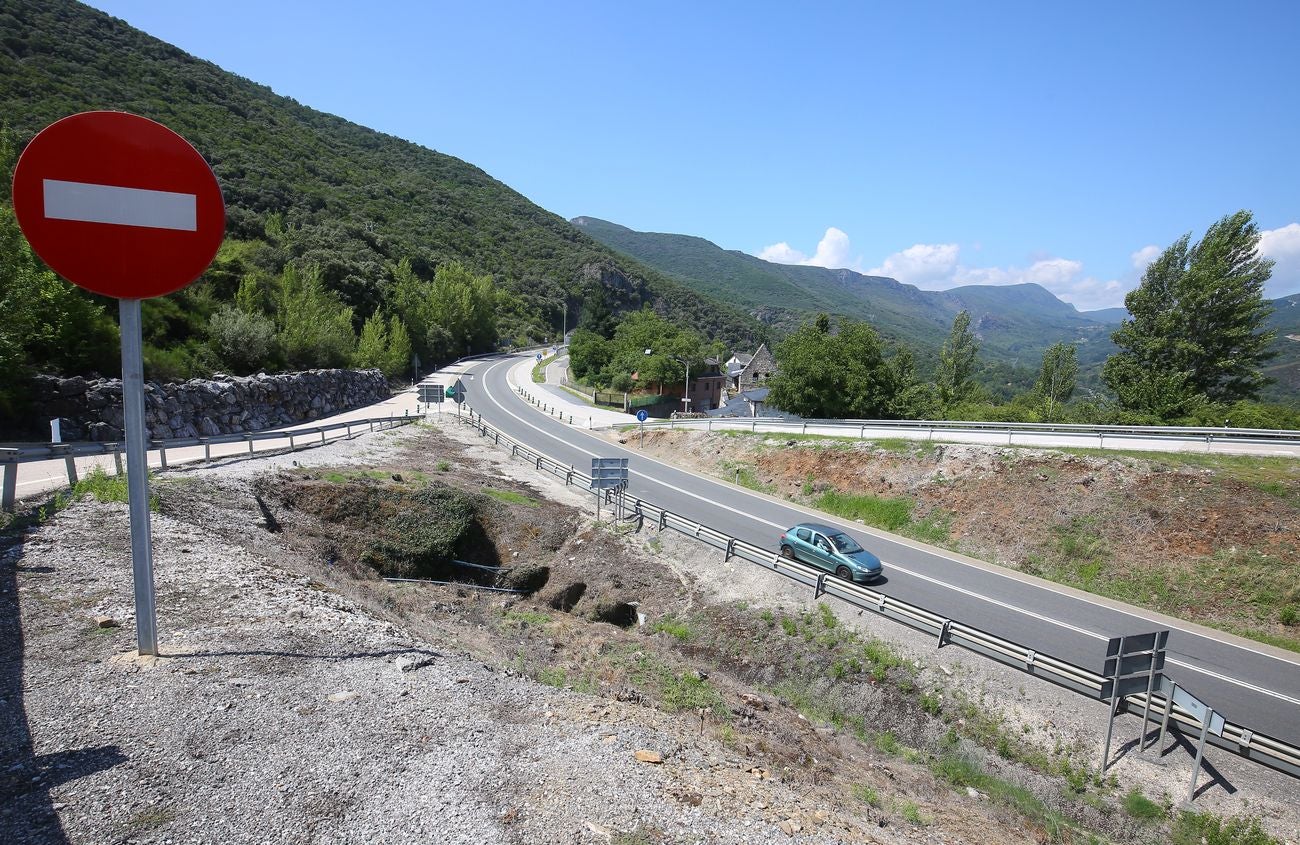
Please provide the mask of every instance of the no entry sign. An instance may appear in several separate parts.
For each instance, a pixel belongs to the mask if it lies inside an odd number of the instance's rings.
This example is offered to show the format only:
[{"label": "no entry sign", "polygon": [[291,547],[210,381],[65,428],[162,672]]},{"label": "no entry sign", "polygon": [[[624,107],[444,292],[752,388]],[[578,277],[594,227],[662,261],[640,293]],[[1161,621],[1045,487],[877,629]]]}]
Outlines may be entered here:
[{"label": "no entry sign", "polygon": [[62,119],[39,133],[25,149],[15,170],[12,197],[17,220],[33,249],[53,270],[80,287],[119,299],[124,427],[138,647],[141,655],[158,655],[158,643],[150,524],[142,362],[141,300],[171,293],[190,284],[208,267],[224,235],[224,203],[214,175],[202,156],[183,138],[155,121],[122,112],[85,112]]},{"label": "no entry sign", "polygon": [[38,134],[24,150],[13,175],[13,204],[19,223],[33,249],[54,271],[80,287],[120,299],[141,299],[166,295],[190,284],[208,267],[224,235],[224,203],[215,176],[202,156],[183,138],[159,123],[123,112],[86,112],[61,119]]}]

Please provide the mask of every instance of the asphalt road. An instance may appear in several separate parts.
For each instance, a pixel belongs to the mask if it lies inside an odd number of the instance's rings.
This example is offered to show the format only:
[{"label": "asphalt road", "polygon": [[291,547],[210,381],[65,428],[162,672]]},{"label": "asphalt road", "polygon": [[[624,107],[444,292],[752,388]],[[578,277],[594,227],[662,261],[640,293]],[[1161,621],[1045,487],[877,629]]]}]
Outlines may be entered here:
[{"label": "asphalt road", "polygon": [[539,412],[515,393],[506,376],[517,357],[477,361],[467,369],[478,377],[468,382],[467,404],[507,436],[588,473],[592,457],[628,457],[630,469],[629,493],[757,545],[776,550],[780,534],[791,524],[812,519],[842,527],[883,559],[886,577],[872,588],[1047,654],[1100,672],[1109,637],[1171,628],[1165,674],[1230,720],[1292,744],[1300,744],[1300,656],[1145,612],[809,510],[638,454],[633,437],[625,448]]}]

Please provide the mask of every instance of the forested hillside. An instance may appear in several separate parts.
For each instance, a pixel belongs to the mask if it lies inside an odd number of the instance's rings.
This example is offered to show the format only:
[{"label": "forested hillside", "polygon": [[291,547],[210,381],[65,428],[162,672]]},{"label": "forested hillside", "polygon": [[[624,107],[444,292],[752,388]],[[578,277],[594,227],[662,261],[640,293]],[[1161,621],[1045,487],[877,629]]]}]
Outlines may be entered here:
[{"label": "forested hillside", "polygon": [[1085,368],[1100,362],[1111,350],[1106,323],[1079,312],[1038,285],[994,286],[966,286],[943,291],[925,291],[888,277],[870,276],[848,270],[772,263],[738,251],[727,251],[702,238],[673,234],[639,232],[592,217],[577,217],[573,222],[592,237],[667,274],[701,292],[742,305],[765,320],[782,327],[793,327],[810,314],[825,311],[867,321],[885,336],[913,347],[923,356],[934,349],[958,312],[969,310],[988,362],[1013,367],[1034,368],[1046,347],[1061,341],[1078,343],[1080,361]]},{"label": "forested hillside", "polygon": [[[209,370],[309,363],[310,342],[292,357],[274,337],[263,360],[227,360],[212,330],[214,318],[260,339],[268,326],[283,335],[284,308],[296,301],[316,310],[302,325],[310,329],[316,317],[360,335],[368,317],[401,318],[414,349],[435,360],[500,343],[520,343],[558,334],[565,306],[572,327],[584,305],[616,312],[647,305],[730,346],[750,347],[764,329],[740,310],[708,299],[590,239],[563,219],[540,208],[471,164],[308,108],[79,4],[57,0],[5,0],[0,5],[0,121],[7,137],[0,147],[5,204],[13,158],[38,130],[61,117],[84,110],[123,109],[160,121],[189,139],[213,166],[227,199],[228,237],[211,270],[191,289],[148,303],[146,317],[147,364],[153,376],[184,376]],[[427,308],[414,321],[397,312],[396,289],[432,288],[438,270],[454,265],[447,298],[465,300],[477,279],[490,282],[491,325],[471,327],[408,324],[439,319],[448,309]],[[325,342],[321,363],[337,363],[336,344]],[[27,356],[25,367],[68,366]],[[0,298],[13,294],[13,279],[0,278]],[[238,300],[244,315],[220,314]]]}]

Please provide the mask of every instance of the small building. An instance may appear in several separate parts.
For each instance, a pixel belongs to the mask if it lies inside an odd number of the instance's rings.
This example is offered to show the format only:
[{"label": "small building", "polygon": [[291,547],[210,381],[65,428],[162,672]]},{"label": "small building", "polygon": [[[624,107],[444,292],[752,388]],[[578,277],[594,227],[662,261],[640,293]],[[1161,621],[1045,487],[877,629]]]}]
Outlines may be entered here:
[{"label": "small building", "polygon": [[[774,356],[764,343],[758,348],[740,368],[736,375],[732,388],[742,392],[766,386],[767,381],[777,370],[777,366]],[[733,355],[733,360],[739,357]]]}]

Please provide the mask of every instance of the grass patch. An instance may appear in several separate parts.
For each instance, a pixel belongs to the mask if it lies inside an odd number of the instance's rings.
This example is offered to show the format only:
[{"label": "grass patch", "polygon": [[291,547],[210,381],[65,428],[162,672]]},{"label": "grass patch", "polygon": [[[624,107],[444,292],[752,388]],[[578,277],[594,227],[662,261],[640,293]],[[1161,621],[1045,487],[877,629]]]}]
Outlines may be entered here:
[{"label": "grass patch", "polygon": [[513,491],[490,488],[485,487],[481,491],[491,497],[500,501],[511,504],[517,504],[535,507],[540,504],[538,500],[517,492]]},{"label": "grass patch", "polygon": [[541,626],[551,622],[551,616],[545,613],[525,609],[521,610],[511,610],[506,612],[503,618],[508,621],[526,625]]},{"label": "grass patch", "polygon": [[872,807],[878,807],[882,804],[877,790],[866,784],[854,784],[851,789],[851,794],[858,800]]},{"label": "grass patch", "polygon": [[688,674],[673,675],[661,682],[661,705],[670,712],[691,711],[702,709],[710,710],[718,718],[729,718],[729,711],[720,693],[707,680]]},{"label": "grass patch", "polygon": [[536,680],[543,684],[558,688],[564,687],[567,683],[567,674],[563,669],[556,667],[546,667],[539,670],[536,676]]},{"label": "grass patch", "polygon": [[1034,826],[1046,833],[1049,841],[1061,841],[1071,828],[1069,822],[1057,812],[1051,810],[1028,790],[987,773],[977,761],[965,755],[950,751],[940,755],[930,762],[930,768],[936,777],[957,787],[971,787],[987,794],[995,800],[1014,809]]},{"label": "grass patch", "polygon": [[1152,821],[1163,818],[1165,814],[1163,807],[1144,796],[1138,788],[1134,787],[1123,797],[1122,804],[1124,810],[1130,817],[1143,821]]},{"label": "grass patch", "polygon": [[828,491],[813,501],[813,506],[819,509],[846,519],[861,520],[866,524],[886,530],[895,531],[911,522],[911,513],[914,503],[911,499],[877,497],[872,495],[843,493],[836,491]]},{"label": "grass patch", "polygon": [[544,358],[533,367],[531,376],[534,383],[545,383],[545,368],[559,356],[557,354]]},{"label": "grass patch", "polygon": [[668,615],[656,621],[651,628],[654,633],[665,632],[683,642],[687,642],[693,639],[695,635],[688,621],[678,619],[672,615]]},{"label": "grass patch", "polygon": [[724,462],[722,466],[724,478],[750,490],[771,494],[775,489],[774,485],[764,483],[759,480],[756,467],[750,464],[728,462]]},{"label": "grass patch", "polygon": [[136,813],[127,821],[126,825],[131,831],[141,832],[158,828],[173,821],[176,817],[176,810],[166,807],[150,806]]},{"label": "grass patch", "polygon": [[[54,500],[54,511],[62,510],[74,502],[88,496],[102,502],[128,503],[128,480],[126,475],[109,475],[103,467],[96,466],[80,477],[76,484],[71,487],[69,491],[59,494]],[[150,501],[150,510],[156,513],[159,509],[159,499],[151,484]]]},{"label": "grass patch", "polygon": [[919,805],[912,801],[908,800],[898,801],[897,808],[900,816],[906,821],[915,826],[923,826],[928,824],[929,820],[920,810]]},{"label": "grass patch", "polygon": [[436,465],[436,471],[444,473],[450,471],[451,467],[450,463],[445,460],[439,460]]},{"label": "grass patch", "polygon": [[1174,845],[1280,845],[1280,841],[1268,835],[1262,828],[1257,819],[1243,818],[1221,819],[1211,813],[1201,813],[1182,811],[1175,820],[1171,832],[1170,842]]}]

